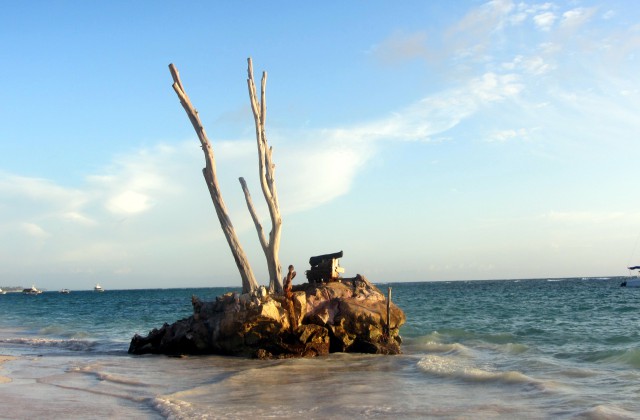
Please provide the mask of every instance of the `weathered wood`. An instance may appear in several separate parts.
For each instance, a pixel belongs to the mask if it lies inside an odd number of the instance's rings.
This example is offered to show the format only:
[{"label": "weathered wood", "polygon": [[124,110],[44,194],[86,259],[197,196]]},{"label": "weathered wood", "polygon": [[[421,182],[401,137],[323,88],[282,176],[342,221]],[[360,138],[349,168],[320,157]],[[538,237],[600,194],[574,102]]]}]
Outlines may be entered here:
[{"label": "weathered wood", "polygon": [[297,325],[297,317],[294,306],[293,301],[292,286],[292,282],[296,275],[293,265],[289,265],[288,269],[288,273],[284,280],[283,290],[285,298],[287,303],[287,307],[289,315],[290,326],[292,333]]},{"label": "weathered wood", "polygon": [[203,169],[203,174],[207,184],[219,221],[232,253],[242,279],[242,287],[243,293],[248,293],[258,289],[258,284],[253,273],[247,257],[241,246],[230,219],[223,199],[220,191],[216,171],[214,152],[203,125],[201,122],[197,111],[191,102],[183,87],[178,71],[174,64],[170,64],[169,68],[174,82],[173,87],[194,128],[199,139],[205,156],[206,165]]},{"label": "weathered wood", "polygon": [[269,246],[266,238],[261,224],[253,203],[250,193],[245,180],[243,177],[239,177],[239,181],[243,190],[248,209],[253,220],[257,230],[260,243],[263,249]]},{"label": "weathered wood", "polygon": [[266,116],[266,87],[267,73],[263,72],[261,83],[261,97],[258,101],[253,72],[252,60],[248,57],[248,77],[247,81],[252,111],[253,112],[256,132],[256,137],[259,159],[259,171],[261,187],[269,210],[272,227],[267,241],[252,203],[246,184],[242,178],[240,180],[248,207],[257,229],[260,242],[266,257],[270,280],[269,291],[281,293],[283,289],[281,274],[281,267],[279,259],[279,252],[282,224],[282,220],[280,212],[274,174],[275,166],[272,160],[272,148],[268,146],[265,128]]}]

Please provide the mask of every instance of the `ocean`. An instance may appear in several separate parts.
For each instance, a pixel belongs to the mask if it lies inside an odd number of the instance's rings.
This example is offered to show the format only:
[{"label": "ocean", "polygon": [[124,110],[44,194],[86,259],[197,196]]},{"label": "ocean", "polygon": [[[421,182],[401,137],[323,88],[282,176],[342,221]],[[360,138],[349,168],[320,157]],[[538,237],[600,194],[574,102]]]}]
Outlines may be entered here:
[{"label": "ocean", "polygon": [[0,376],[11,382],[0,383],[0,419],[50,418],[227,419],[267,418],[316,419],[334,418],[539,419],[613,419],[640,418],[640,288],[620,288],[621,278],[597,279],[590,278],[402,283],[377,284],[384,291],[391,286],[393,301],[405,311],[408,322],[401,328],[403,355],[391,356],[336,354],[321,358],[262,361],[218,356],[171,357],[150,355],[132,356],[126,353],[133,334],[146,334],[152,329],[191,315],[191,295],[210,300],[234,288],[85,291],[48,292],[35,296],[16,294],[0,295],[0,355],[16,357],[0,365]]}]

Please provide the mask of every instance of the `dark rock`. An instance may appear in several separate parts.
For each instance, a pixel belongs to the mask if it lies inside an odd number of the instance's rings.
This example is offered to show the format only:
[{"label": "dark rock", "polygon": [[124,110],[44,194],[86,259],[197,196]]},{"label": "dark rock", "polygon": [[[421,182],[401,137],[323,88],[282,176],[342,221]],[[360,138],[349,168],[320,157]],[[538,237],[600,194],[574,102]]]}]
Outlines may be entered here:
[{"label": "dark rock", "polygon": [[203,302],[193,295],[192,304],[194,312],[191,317],[154,329],[145,337],[136,334],[131,341],[128,353],[137,354],[149,353],[173,355],[196,354],[218,354],[261,358],[311,357],[336,352],[354,352],[384,354],[397,354],[401,352],[399,330],[405,321],[405,315],[395,304],[391,303],[390,326],[386,326],[387,304],[385,295],[365,278],[359,275],[354,278],[325,283],[304,284],[293,286],[290,300],[281,295],[268,295],[263,289],[251,294],[228,293],[211,302]]}]

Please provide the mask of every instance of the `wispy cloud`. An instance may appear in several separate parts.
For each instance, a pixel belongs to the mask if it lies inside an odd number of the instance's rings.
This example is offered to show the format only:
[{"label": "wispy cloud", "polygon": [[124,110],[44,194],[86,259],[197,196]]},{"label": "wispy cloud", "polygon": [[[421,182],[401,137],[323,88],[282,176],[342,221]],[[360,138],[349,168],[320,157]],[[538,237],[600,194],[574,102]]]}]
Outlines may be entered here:
[{"label": "wispy cloud", "polygon": [[[635,73],[640,36],[627,28],[608,33],[580,31],[595,21],[596,8],[566,8],[553,3],[530,4],[507,1],[490,1],[470,11],[436,35],[427,28],[413,32],[393,32],[370,50],[385,65],[421,59],[446,73],[447,86],[428,86],[431,93],[412,103],[342,126],[293,132],[281,127],[270,133],[277,167],[276,177],[285,216],[317,208],[349,193],[354,183],[384,147],[400,147],[409,142],[435,143],[444,138],[458,140],[456,130],[469,124],[478,129],[467,135],[512,146],[536,144],[517,140],[541,139],[555,147],[534,152],[551,156],[562,142],[573,141],[579,151],[592,139],[612,137],[631,143],[637,128],[636,110],[640,107],[636,78],[625,77]],[[226,249],[200,170],[204,163],[198,142],[192,138],[121,153],[73,188],[48,180],[0,172],[0,231],[3,237],[0,254],[0,265],[27,254],[34,262],[45,257],[39,250],[43,246],[49,246],[47,257],[53,266],[80,273],[107,271],[122,276],[136,273],[142,259],[147,258],[156,243],[170,237],[175,255],[162,255],[159,272],[182,252],[202,252],[210,262],[209,245],[216,240]],[[236,178],[246,176],[257,203],[258,190],[255,143],[252,138],[229,139],[213,139],[223,193],[238,231],[255,235]],[[632,218],[617,211],[549,211],[539,218],[550,223],[601,223]],[[570,48],[574,32],[580,34],[584,49]],[[533,35],[537,40],[524,46],[512,40],[520,40]],[[604,13],[602,19],[615,19],[614,14]],[[481,147],[497,149],[496,145],[481,143]]]},{"label": "wispy cloud", "polygon": [[557,16],[552,12],[545,12],[535,15],[533,18],[535,25],[542,30],[549,31],[552,27],[557,18]]},{"label": "wispy cloud", "polygon": [[593,223],[604,223],[613,220],[623,220],[636,219],[637,221],[638,214],[629,214],[622,212],[611,212],[589,211],[551,211],[542,216],[545,219],[553,222],[564,223],[574,223],[578,224]]},{"label": "wispy cloud", "polygon": [[517,139],[521,139],[526,140],[528,137],[529,130],[522,128],[514,129],[498,130],[491,133],[486,141],[493,142],[506,142],[511,141]]},{"label": "wispy cloud", "polygon": [[[49,181],[5,174],[0,191],[5,196],[10,195],[30,212],[11,212],[7,207],[1,210],[4,227],[22,225],[22,234],[54,242],[57,250],[48,256],[62,262],[74,262],[76,267],[93,260],[124,262],[157,234],[153,231],[158,225],[177,242],[200,229],[201,218],[211,219],[212,212],[200,171],[204,161],[196,140],[170,145],[162,144],[115,157],[100,173],[87,176],[85,186],[78,188],[66,188]],[[510,74],[485,73],[479,77],[471,79],[465,86],[430,96],[379,119],[346,127],[337,127],[302,133],[288,133],[296,142],[286,138],[286,134],[276,133],[277,142],[288,145],[275,151],[275,161],[279,163],[277,175],[283,213],[289,214],[317,207],[348,193],[355,178],[376,153],[381,142],[408,141],[431,141],[434,136],[444,133],[484,107],[517,96],[522,88],[517,77]],[[237,141],[214,141],[224,195],[232,210],[236,227],[242,230],[251,229],[237,181],[238,176],[255,177],[255,146],[252,139]],[[179,226],[166,226],[163,221],[176,220],[175,211],[192,214]],[[57,220],[67,223],[64,233],[55,228]],[[13,233],[15,241],[24,241],[19,231]],[[192,217],[195,208],[199,217]]]},{"label": "wispy cloud", "polygon": [[537,76],[544,74],[554,69],[555,65],[550,64],[542,57],[538,55],[526,57],[522,55],[517,55],[513,60],[501,64],[503,68],[510,71],[518,71]]},{"label": "wispy cloud", "polygon": [[495,103],[513,99],[519,95],[523,88],[517,75],[511,74],[499,74],[488,72],[476,78],[472,78],[466,85],[426,97],[410,105],[375,120],[344,127],[337,127],[301,133],[290,133],[289,137],[302,141],[304,148],[298,148],[295,143],[284,140],[288,145],[289,150],[277,150],[283,172],[296,176],[285,177],[281,188],[283,208],[292,211],[305,210],[328,202],[348,192],[355,177],[377,153],[380,142],[440,142],[440,136],[480,110]]},{"label": "wispy cloud", "polygon": [[571,10],[565,11],[562,15],[561,26],[565,28],[569,28],[574,30],[588,22],[596,12],[596,8],[576,8]]},{"label": "wispy cloud", "polygon": [[50,235],[49,233],[45,232],[46,231],[36,224],[35,223],[23,222],[22,227],[25,233],[30,236],[37,238],[43,239],[49,237]]},{"label": "wispy cloud", "polygon": [[402,63],[417,58],[427,58],[429,54],[427,46],[427,33],[422,31],[411,33],[396,33],[379,44],[373,46],[370,52],[379,60],[385,64],[395,64]]}]

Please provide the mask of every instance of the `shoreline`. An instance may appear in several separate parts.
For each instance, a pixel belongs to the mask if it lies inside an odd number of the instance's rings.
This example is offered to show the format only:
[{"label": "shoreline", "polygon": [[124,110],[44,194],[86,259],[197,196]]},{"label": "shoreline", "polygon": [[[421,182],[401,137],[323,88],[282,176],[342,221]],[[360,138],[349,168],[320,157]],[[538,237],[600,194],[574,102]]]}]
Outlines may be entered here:
[{"label": "shoreline", "polygon": [[[17,359],[17,357],[4,355],[0,355],[0,372],[2,372],[2,366],[5,362],[10,361]],[[12,382],[12,378],[0,375],[0,384],[8,383]]]}]

